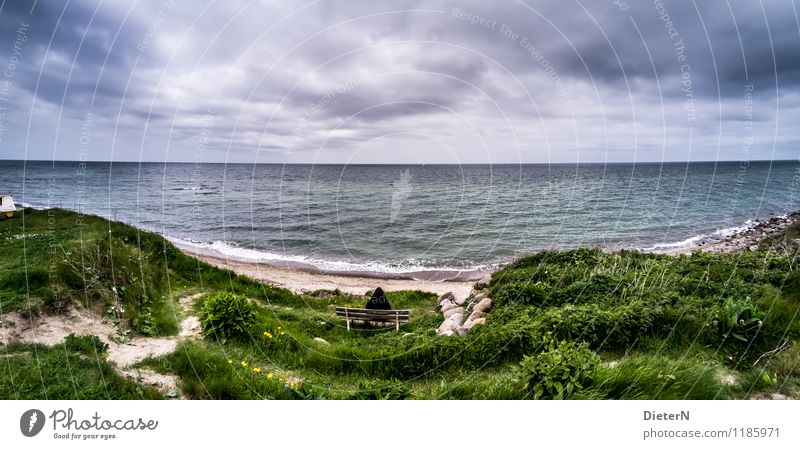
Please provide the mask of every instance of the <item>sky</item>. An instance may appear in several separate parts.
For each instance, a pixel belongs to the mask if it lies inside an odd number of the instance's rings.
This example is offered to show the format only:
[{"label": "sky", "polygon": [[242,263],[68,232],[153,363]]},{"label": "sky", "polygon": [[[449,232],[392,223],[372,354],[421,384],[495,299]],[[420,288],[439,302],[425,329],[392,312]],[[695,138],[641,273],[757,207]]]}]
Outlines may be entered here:
[{"label": "sky", "polygon": [[277,1],[73,0],[65,2],[4,0],[0,10],[0,159],[271,163],[529,163],[799,159],[800,155],[800,22],[794,1],[574,1]]}]

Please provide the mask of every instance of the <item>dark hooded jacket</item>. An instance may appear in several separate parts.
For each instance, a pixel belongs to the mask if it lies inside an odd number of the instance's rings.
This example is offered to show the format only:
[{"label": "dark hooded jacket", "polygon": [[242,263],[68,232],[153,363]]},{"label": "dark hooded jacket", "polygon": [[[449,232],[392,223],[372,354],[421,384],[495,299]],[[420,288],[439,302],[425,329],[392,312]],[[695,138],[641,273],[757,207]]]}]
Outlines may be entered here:
[{"label": "dark hooded jacket", "polygon": [[382,288],[378,287],[372,294],[371,298],[367,302],[365,309],[377,309],[390,310],[391,307],[388,301]]}]

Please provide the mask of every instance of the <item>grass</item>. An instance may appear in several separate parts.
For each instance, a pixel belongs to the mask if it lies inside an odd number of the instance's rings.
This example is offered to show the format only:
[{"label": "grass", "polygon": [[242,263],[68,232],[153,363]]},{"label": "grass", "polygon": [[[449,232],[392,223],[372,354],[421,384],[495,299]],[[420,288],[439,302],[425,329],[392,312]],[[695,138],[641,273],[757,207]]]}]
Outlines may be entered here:
[{"label": "grass", "polygon": [[101,349],[90,345],[85,338],[50,346],[34,344],[11,343],[0,347],[0,399],[162,399],[161,393],[152,388],[140,385],[118,375],[114,369],[105,359]]},{"label": "grass", "polygon": [[[434,330],[441,322],[433,294],[413,291],[387,293],[393,308],[411,309],[411,320],[396,333],[392,327],[361,325],[348,332],[333,311],[337,305],[362,307],[366,298],[333,290],[296,295],[208,265],[181,253],[160,236],[94,217],[84,217],[85,227],[75,228],[76,213],[57,210],[55,237],[48,237],[47,211],[26,211],[23,220],[0,221],[0,239],[10,243],[9,253],[0,259],[0,304],[3,309],[45,314],[54,308],[53,296],[116,317],[122,325],[144,335],[167,335],[176,332],[175,298],[188,292],[203,292],[192,308],[197,313],[212,295],[222,292],[245,296],[254,305],[255,323],[247,328],[243,338],[220,340],[213,337],[181,342],[173,353],[141,362],[141,366],[178,376],[184,396],[199,399],[530,399],[529,372],[521,363],[525,357],[540,353],[547,334],[566,342],[585,342],[599,361],[571,397],[578,399],[711,399],[763,397],[778,393],[798,398],[800,283],[795,254],[770,250],[730,255],[699,253],[676,257],[626,251],[610,254],[590,249],[540,253],[519,259],[494,274],[486,292],[496,301],[487,323],[463,338],[437,337]],[[48,241],[55,239],[62,253],[47,254]],[[547,360],[561,360],[557,348]],[[119,303],[125,312],[107,312]],[[20,240],[20,234],[37,236]]]}]

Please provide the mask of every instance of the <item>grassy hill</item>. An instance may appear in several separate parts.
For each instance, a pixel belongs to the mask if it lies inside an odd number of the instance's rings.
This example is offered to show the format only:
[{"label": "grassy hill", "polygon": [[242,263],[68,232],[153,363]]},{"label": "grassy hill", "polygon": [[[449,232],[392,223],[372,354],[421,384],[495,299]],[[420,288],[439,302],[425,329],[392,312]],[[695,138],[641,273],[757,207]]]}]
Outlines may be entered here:
[{"label": "grassy hill", "polygon": [[[185,339],[172,354],[143,361],[140,366],[178,377],[183,394],[188,398],[240,399],[263,398],[406,398],[513,399],[558,397],[624,399],[708,399],[766,397],[776,394],[798,397],[800,385],[800,323],[800,280],[795,255],[763,249],[758,252],[724,255],[704,253],[675,257],[625,251],[612,254],[587,249],[540,253],[520,259],[495,273],[486,291],[496,303],[485,324],[465,337],[439,337],[434,331],[441,321],[434,295],[422,292],[397,292],[387,294],[393,307],[411,309],[411,321],[399,330],[360,325],[348,333],[333,311],[335,305],[362,306],[365,298],[328,290],[300,296],[210,266],[180,252],[162,237],[125,225],[61,210],[25,212],[22,217],[0,222],[0,310],[50,314],[69,307],[84,307],[108,317],[128,332],[146,336],[173,335],[177,330],[177,298],[200,292],[192,308],[198,314],[224,291],[247,298],[254,315],[237,338]],[[90,383],[75,382],[76,387],[43,391],[41,377],[16,375],[14,382],[0,380],[0,397],[50,398],[104,397],[101,391],[86,393]],[[2,369],[8,374],[33,361],[31,350],[41,355],[57,349],[12,343],[0,349],[8,355]],[[63,372],[63,365],[50,363],[42,377],[85,380],[99,373],[78,365],[77,372]],[[155,393],[125,380],[117,397],[149,397]],[[101,373],[110,376],[100,354],[94,351]]]}]

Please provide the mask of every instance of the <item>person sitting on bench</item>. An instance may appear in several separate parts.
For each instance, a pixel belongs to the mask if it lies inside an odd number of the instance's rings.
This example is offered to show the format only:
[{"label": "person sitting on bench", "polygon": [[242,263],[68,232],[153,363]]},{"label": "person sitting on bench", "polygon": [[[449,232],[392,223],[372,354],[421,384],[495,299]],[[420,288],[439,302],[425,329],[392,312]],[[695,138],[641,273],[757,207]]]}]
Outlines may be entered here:
[{"label": "person sitting on bench", "polygon": [[365,308],[368,309],[374,309],[391,310],[391,307],[388,301],[382,288],[378,287],[372,294],[371,298],[367,302]]}]

